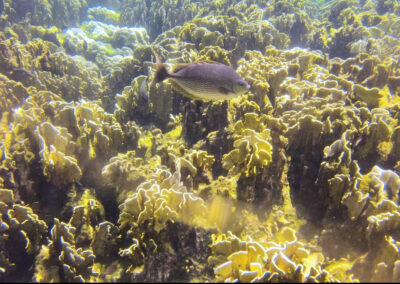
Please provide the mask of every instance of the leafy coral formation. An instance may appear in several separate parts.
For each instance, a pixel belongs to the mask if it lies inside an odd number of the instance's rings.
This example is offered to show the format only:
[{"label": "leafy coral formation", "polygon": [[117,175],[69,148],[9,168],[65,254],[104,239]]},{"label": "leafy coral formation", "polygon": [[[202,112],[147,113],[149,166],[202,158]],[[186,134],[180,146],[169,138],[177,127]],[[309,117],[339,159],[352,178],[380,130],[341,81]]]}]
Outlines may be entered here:
[{"label": "leafy coral formation", "polygon": [[[252,0],[174,1],[24,0],[0,2],[0,232],[0,281],[71,282],[110,282],[239,281],[243,282],[296,281],[300,282],[345,281],[399,281],[400,245],[399,226],[400,154],[400,73],[399,69],[400,7],[396,1],[267,1]],[[229,101],[197,101],[181,96],[168,81],[152,86],[156,55],[167,65],[209,60],[231,65],[252,85],[248,93]]]}]

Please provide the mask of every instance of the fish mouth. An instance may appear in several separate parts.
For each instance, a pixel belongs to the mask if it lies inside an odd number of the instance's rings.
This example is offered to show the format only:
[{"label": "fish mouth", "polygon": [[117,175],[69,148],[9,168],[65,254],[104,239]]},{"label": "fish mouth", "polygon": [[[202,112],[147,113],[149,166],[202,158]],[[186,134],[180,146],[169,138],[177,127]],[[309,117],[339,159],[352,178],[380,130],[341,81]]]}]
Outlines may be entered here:
[{"label": "fish mouth", "polygon": [[248,90],[252,87],[251,86],[247,81],[246,83],[246,90]]}]

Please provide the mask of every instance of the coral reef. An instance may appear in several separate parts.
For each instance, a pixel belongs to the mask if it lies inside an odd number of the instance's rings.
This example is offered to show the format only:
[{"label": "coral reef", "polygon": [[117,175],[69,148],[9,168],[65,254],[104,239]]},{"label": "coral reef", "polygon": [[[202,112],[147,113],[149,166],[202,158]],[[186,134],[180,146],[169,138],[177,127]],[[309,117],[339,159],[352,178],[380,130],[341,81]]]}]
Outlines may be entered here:
[{"label": "coral reef", "polygon": [[[0,2],[0,282],[342,282],[399,281],[400,237],[398,230],[400,203],[400,48],[400,5],[395,1],[221,0],[203,1],[181,0],[177,1],[21,0]],[[186,98],[172,88],[168,81],[153,86],[156,56],[171,70],[177,64],[210,60],[233,66],[251,86],[247,93],[228,101],[203,101]]]},{"label": "coral reef", "polygon": [[[299,282],[314,281],[321,282],[334,281],[340,281],[329,272],[330,268],[324,269],[319,265],[324,261],[322,254],[313,248],[306,248],[304,243],[298,240],[294,231],[285,227],[281,232],[278,232],[277,237],[281,239],[281,242],[277,243],[273,241],[268,242],[265,246],[255,241],[243,241],[233,235],[228,236],[224,235],[216,236],[211,247],[213,254],[209,261],[217,266],[214,270],[216,277],[216,281],[226,281],[230,282],[235,281],[246,282],[285,281],[290,280]],[[351,276],[346,279],[351,281]],[[226,261],[221,264],[221,260]]]},{"label": "coral reef", "polygon": [[269,141],[270,139],[270,130],[265,127],[260,121],[256,113],[246,113],[243,122],[239,121],[233,126],[234,140],[233,147],[234,145],[234,150],[223,156],[222,162],[224,168],[234,174],[237,173],[243,173],[245,176],[254,175],[271,162],[272,158],[272,147]]},{"label": "coral reef", "polygon": [[0,218],[1,232],[0,245],[2,249],[0,260],[0,265],[1,277],[3,277],[11,274],[20,266],[26,266],[26,258],[30,259],[39,252],[41,244],[46,238],[48,227],[45,222],[38,217],[29,206],[19,203],[15,197],[12,190],[6,189],[0,189]]},{"label": "coral reef", "polygon": [[72,282],[93,281],[96,279],[96,275],[92,269],[95,257],[91,251],[80,248],[76,248],[74,239],[75,227],[55,219],[48,245],[43,245],[35,261],[35,271],[33,280],[39,282],[56,282],[65,281]]}]

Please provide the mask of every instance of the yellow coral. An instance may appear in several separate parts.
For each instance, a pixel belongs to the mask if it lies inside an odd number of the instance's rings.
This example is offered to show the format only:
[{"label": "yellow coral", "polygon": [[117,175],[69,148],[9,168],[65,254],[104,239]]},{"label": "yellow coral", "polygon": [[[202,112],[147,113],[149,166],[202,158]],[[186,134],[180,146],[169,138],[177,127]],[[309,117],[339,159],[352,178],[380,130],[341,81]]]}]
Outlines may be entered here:
[{"label": "yellow coral", "polygon": [[245,116],[244,122],[238,121],[233,127],[235,132],[234,133],[234,150],[223,156],[222,162],[224,168],[234,174],[239,173],[243,173],[246,177],[250,175],[254,175],[258,173],[260,169],[264,168],[272,159],[272,147],[269,141],[271,139],[270,134],[270,130],[266,129],[255,113],[246,113]]},{"label": "yellow coral", "polygon": [[[322,271],[321,265],[323,264],[324,260],[322,253],[316,252],[311,253],[306,249],[304,244],[297,239],[295,231],[285,228],[281,232],[283,239],[277,242],[269,242],[262,244],[252,241],[242,241],[233,235],[223,235],[214,236],[211,248],[213,252],[213,257],[208,258],[210,263],[221,262],[214,270],[217,281],[230,281],[241,280],[254,281],[262,279],[268,272],[267,280],[278,279],[289,279],[305,281],[319,275]],[[348,279],[347,275],[342,279]],[[335,279],[332,275],[330,279]]]},{"label": "yellow coral", "polygon": [[148,220],[152,223],[156,231],[160,231],[165,227],[166,221],[170,220],[173,221],[177,220],[192,224],[196,224],[201,219],[205,217],[205,205],[203,200],[192,193],[181,192],[158,184],[143,183],[138,189],[136,193],[126,199],[124,203],[120,206],[121,214],[118,222],[122,228],[128,225],[132,222],[137,226]]},{"label": "yellow coral", "polygon": [[375,88],[369,89],[361,85],[355,83],[354,88],[354,94],[356,98],[361,100],[367,103],[367,105],[371,107],[371,108],[380,106],[379,105],[379,100],[384,96],[378,88]]}]

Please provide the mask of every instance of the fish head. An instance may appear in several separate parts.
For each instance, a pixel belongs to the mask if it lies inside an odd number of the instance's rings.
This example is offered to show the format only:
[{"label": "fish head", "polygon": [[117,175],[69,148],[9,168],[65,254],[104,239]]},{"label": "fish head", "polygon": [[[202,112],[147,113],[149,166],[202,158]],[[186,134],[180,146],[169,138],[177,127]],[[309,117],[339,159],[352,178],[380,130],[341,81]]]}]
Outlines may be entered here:
[{"label": "fish head", "polygon": [[232,90],[237,94],[242,94],[248,90],[250,89],[250,84],[246,81],[242,79],[236,79],[238,80],[234,80],[233,83]]}]

